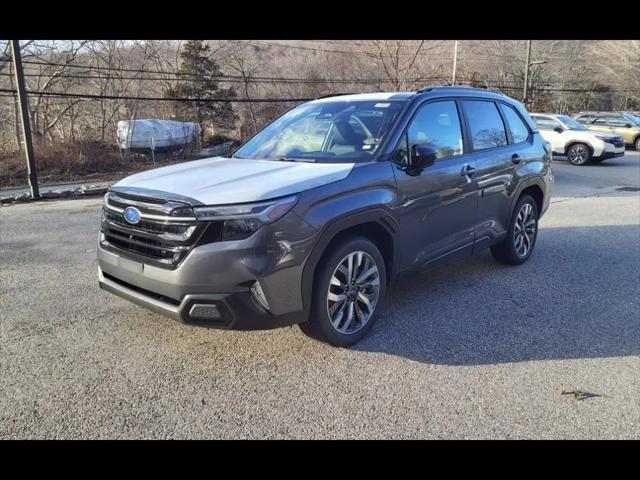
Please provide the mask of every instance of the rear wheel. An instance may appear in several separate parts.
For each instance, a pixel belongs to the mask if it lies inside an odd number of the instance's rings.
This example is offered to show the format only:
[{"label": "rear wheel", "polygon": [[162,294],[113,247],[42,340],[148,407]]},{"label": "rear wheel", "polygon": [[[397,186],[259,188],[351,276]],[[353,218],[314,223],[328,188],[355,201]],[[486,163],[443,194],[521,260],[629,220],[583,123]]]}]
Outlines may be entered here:
[{"label": "rear wheel", "polygon": [[587,163],[591,160],[591,152],[589,148],[586,144],[581,143],[577,143],[572,145],[567,152],[567,157],[570,163],[574,165],[583,165]]},{"label": "rear wheel", "polygon": [[640,136],[636,138],[634,143],[634,147],[636,151],[640,151]]},{"label": "rear wheel", "polygon": [[524,263],[531,255],[536,243],[538,228],[538,209],[535,201],[529,194],[524,194],[517,203],[510,223],[507,235],[502,242],[491,247],[491,251],[494,257],[500,262],[512,265],[518,265]]},{"label": "rear wheel", "polygon": [[384,260],[376,245],[366,238],[355,236],[350,236],[331,247],[330,253],[323,259],[314,281],[310,320],[299,325],[300,329],[308,336],[339,347],[349,346],[365,337],[372,326],[386,292],[386,274]]}]

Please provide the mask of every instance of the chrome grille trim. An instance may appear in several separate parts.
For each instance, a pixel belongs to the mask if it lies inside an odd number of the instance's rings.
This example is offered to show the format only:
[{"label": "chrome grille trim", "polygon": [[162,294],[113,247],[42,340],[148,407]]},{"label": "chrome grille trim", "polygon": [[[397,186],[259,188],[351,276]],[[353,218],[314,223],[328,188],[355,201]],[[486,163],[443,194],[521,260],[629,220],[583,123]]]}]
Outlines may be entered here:
[{"label": "chrome grille trim", "polygon": [[[109,192],[104,199],[101,227],[101,247],[124,257],[131,258],[142,263],[173,269],[182,261],[207,229],[208,222],[200,222],[193,216],[170,216],[171,212],[176,209],[191,209],[190,205],[181,202],[171,201],[162,202],[158,199],[150,199],[150,203],[141,202],[139,197],[134,200],[119,196],[114,192]],[[128,223],[124,217],[125,208],[132,206],[140,210],[140,222],[133,224]]]},{"label": "chrome grille trim", "polygon": [[[141,212],[140,217],[143,219],[157,221],[164,223],[183,222],[195,222],[197,219],[194,217],[172,217],[168,215],[157,215],[145,213]],[[109,203],[108,199],[105,199],[105,207],[110,210],[116,213],[122,214],[124,210],[123,208],[119,208],[114,206]],[[131,206],[137,207],[139,204],[139,202],[132,202]]]}]

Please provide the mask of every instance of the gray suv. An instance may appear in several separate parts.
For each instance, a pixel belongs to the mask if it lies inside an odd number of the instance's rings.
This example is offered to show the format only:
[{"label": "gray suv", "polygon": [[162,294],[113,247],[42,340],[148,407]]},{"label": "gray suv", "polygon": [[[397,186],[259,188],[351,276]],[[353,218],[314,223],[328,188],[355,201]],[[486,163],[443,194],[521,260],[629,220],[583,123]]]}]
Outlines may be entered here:
[{"label": "gray suv", "polygon": [[488,247],[498,261],[518,266],[527,260],[535,247],[539,218],[547,210],[553,183],[550,146],[543,139],[522,104],[500,93],[464,87],[429,87],[416,92],[361,94],[321,98],[296,106],[266,126],[229,157],[209,158],[160,168],[133,175],[115,184],[105,196],[98,252],[100,287],[156,312],[190,323],[229,329],[264,329],[298,324],[305,334],[337,346],[347,346],[363,338],[373,325],[389,284],[400,276],[463,258]]}]

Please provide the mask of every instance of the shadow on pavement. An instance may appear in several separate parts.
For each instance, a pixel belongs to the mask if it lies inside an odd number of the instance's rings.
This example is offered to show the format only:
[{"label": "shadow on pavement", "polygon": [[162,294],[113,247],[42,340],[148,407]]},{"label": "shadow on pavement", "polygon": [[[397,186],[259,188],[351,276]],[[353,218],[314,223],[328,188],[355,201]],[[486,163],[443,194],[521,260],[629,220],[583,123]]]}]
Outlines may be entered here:
[{"label": "shadow on pavement", "polygon": [[541,228],[535,252],[527,263],[517,267],[505,266],[496,262],[488,251],[436,271],[409,276],[391,287],[377,323],[368,337],[354,346],[354,350],[386,353],[425,363],[453,365],[478,365],[528,361],[629,356],[640,356],[640,225],[555,228]]}]

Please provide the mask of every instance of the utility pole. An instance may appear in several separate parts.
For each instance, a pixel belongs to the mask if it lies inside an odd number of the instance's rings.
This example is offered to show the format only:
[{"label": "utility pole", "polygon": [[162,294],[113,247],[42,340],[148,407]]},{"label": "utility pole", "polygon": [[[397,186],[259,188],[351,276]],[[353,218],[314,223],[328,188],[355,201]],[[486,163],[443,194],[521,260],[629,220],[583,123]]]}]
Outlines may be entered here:
[{"label": "utility pole", "polygon": [[21,57],[19,40],[12,40],[12,53],[19,105],[21,112],[21,121],[23,133],[24,150],[26,155],[29,184],[32,199],[40,198],[39,192],[35,159],[33,149],[26,91]]},{"label": "utility pole", "polygon": [[527,47],[527,51],[525,65],[524,79],[523,94],[523,102],[526,107],[528,92],[528,76],[530,65],[530,60],[532,41],[528,39]]},{"label": "utility pole", "polygon": [[454,44],[454,51],[453,64],[452,81],[452,85],[455,85],[456,79],[457,61],[458,41],[457,39]]}]

